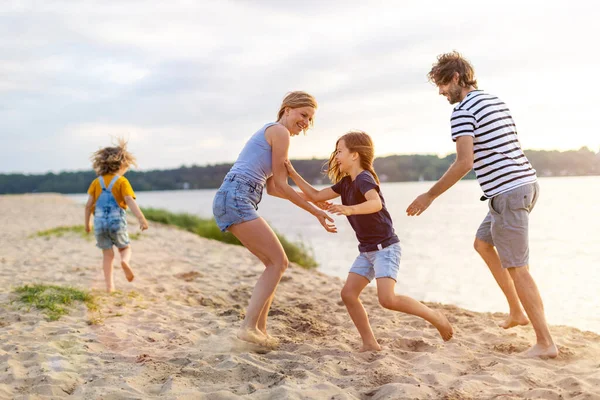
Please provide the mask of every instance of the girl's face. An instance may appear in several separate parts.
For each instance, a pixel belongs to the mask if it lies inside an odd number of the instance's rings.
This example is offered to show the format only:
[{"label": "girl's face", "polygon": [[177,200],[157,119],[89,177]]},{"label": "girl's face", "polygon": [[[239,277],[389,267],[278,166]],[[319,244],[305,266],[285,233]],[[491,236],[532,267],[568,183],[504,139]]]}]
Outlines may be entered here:
[{"label": "girl's face", "polygon": [[292,136],[296,136],[302,131],[307,129],[312,121],[315,113],[315,109],[311,107],[307,106],[306,107],[294,108],[288,108],[284,116],[285,125],[288,130]]},{"label": "girl's face", "polygon": [[352,152],[346,147],[344,139],[338,141],[335,158],[339,168],[342,173],[349,173],[351,168],[358,158],[357,154],[354,152]]}]

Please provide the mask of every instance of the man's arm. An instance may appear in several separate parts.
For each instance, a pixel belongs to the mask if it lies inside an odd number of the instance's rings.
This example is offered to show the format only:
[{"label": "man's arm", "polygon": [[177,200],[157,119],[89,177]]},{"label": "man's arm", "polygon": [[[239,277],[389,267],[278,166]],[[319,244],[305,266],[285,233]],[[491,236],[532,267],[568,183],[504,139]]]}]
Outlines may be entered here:
[{"label": "man's arm", "polygon": [[431,187],[429,191],[418,196],[411,204],[406,211],[409,216],[419,215],[427,209],[433,201],[464,177],[473,167],[473,137],[468,135],[457,137],[456,142],[457,157],[455,161],[441,178]]}]

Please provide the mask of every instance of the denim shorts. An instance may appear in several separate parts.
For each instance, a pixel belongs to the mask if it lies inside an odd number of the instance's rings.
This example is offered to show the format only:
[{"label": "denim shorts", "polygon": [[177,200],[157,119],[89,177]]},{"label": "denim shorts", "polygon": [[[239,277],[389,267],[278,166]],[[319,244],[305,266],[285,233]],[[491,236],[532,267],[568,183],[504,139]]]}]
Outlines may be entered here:
[{"label": "denim shorts", "polygon": [[496,247],[503,268],[520,267],[529,265],[529,215],[535,206],[539,196],[539,184],[536,182],[515,188],[491,198],[488,203],[489,211],[475,234],[477,238]]},{"label": "denim shorts", "polygon": [[122,217],[109,219],[94,219],[94,233],[97,241],[96,246],[101,249],[111,249],[113,245],[120,249],[129,246],[130,242],[129,236],[127,230],[127,222],[124,215]]},{"label": "denim shorts", "polygon": [[217,192],[213,201],[213,215],[220,230],[224,232],[232,225],[253,220],[259,218],[257,211],[258,205],[262,199],[263,185],[246,176],[237,174],[228,174],[225,178],[223,183]]},{"label": "denim shorts", "polygon": [[391,278],[397,280],[401,255],[401,248],[399,243],[395,243],[380,250],[368,252],[361,252],[354,262],[349,272],[357,274],[367,278],[370,282],[374,278]]}]

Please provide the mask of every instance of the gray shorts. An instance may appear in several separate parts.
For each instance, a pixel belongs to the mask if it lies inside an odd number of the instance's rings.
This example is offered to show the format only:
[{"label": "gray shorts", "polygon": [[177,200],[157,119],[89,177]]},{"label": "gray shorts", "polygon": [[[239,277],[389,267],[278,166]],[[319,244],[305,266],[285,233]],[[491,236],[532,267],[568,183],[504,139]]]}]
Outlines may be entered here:
[{"label": "gray shorts", "polygon": [[529,214],[534,207],[539,196],[539,184],[536,182],[515,188],[491,198],[488,202],[489,211],[476,233],[477,238],[496,247],[503,268],[529,266]]}]

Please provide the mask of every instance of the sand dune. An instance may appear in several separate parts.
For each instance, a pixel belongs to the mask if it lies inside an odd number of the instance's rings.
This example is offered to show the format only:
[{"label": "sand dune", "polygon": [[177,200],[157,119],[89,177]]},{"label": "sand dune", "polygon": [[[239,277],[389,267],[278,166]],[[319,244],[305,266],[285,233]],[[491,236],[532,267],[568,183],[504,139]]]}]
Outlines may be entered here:
[{"label": "sand dune", "polygon": [[[100,253],[93,242],[75,234],[46,238],[28,236],[46,228],[82,224],[83,208],[61,195],[0,196],[0,398],[30,399],[67,397],[87,399],[137,399],[154,398],[177,399],[398,399],[600,399],[600,335],[568,327],[552,325],[551,330],[561,350],[557,360],[520,359],[516,354],[531,345],[534,335],[531,326],[504,331],[496,326],[504,314],[476,313],[450,305],[428,304],[444,311],[454,325],[455,338],[444,344],[435,329],[420,319],[387,311],[378,305],[374,288],[368,287],[362,297],[375,333],[385,350],[378,353],[356,353],[360,339],[339,298],[342,280],[292,266],[285,274],[272,307],[269,330],[283,342],[278,350],[266,351],[236,340],[235,333],[262,265],[247,250],[198,237],[178,229],[154,224],[133,243],[134,282],[128,283],[119,268],[115,268],[117,294],[105,295]],[[82,304],[57,321],[48,322],[44,314],[14,301],[13,288],[26,283],[45,283],[91,288],[98,297],[99,311],[90,311]],[[131,232],[137,226],[132,219]]]}]

